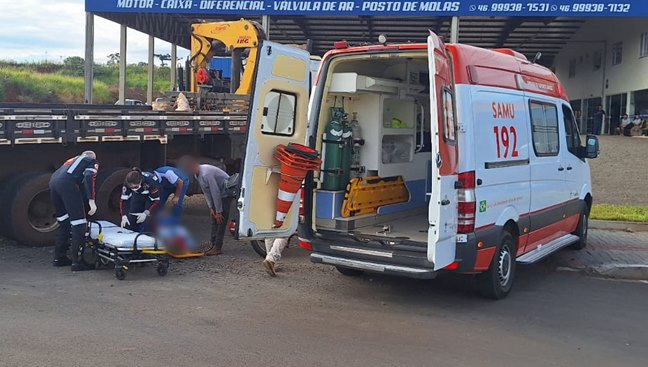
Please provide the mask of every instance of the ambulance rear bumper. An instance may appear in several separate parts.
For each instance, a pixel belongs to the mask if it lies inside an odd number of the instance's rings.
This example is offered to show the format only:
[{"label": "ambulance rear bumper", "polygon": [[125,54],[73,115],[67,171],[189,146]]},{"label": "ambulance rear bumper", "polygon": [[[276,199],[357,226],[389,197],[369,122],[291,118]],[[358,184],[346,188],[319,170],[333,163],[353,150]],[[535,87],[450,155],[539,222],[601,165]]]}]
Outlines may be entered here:
[{"label": "ambulance rear bumper", "polygon": [[317,263],[325,264],[358,270],[375,273],[381,273],[389,275],[394,275],[420,279],[432,279],[436,277],[437,273],[431,269],[383,263],[379,262],[347,258],[335,255],[329,255],[317,253],[313,253],[310,257],[312,262]]}]

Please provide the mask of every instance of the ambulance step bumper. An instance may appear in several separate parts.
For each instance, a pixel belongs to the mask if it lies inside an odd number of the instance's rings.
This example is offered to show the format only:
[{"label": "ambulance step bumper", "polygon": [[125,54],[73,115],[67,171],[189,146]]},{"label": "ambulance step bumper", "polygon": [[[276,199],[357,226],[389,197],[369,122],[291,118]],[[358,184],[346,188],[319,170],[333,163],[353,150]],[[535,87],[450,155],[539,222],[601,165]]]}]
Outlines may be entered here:
[{"label": "ambulance step bumper", "polygon": [[568,246],[578,241],[579,237],[571,234],[567,234],[552,241],[546,244],[540,245],[535,249],[517,258],[517,263],[528,264],[534,263],[559,250]]},{"label": "ambulance step bumper", "polygon": [[312,262],[317,263],[325,264],[376,273],[382,273],[390,275],[395,275],[421,279],[431,279],[435,278],[437,273],[431,269],[420,268],[405,266],[388,264],[354,259],[350,259],[342,257],[313,253],[310,257]]}]

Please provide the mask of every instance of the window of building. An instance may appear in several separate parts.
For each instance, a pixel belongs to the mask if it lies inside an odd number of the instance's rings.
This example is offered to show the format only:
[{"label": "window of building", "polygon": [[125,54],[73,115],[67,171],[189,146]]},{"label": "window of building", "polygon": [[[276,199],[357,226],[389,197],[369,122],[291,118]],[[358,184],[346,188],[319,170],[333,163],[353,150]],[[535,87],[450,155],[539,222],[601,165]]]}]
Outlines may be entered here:
[{"label": "window of building", "polygon": [[648,55],[648,32],[645,32],[641,34],[640,48],[640,57],[647,57]]},{"label": "window of building", "polygon": [[296,95],[286,93],[280,91],[272,90],[266,95],[261,130],[263,134],[276,135],[293,136],[295,125],[296,103]]},{"label": "window of building", "polygon": [[537,157],[546,156],[554,156],[558,155],[559,149],[559,137],[557,109],[555,105],[546,103],[530,101],[531,122],[533,142],[535,152]]},{"label": "window of building", "polygon": [[612,65],[618,65],[622,63],[622,52],[623,46],[622,42],[619,42],[612,45]]},{"label": "window of building", "polygon": [[569,72],[568,77],[570,78],[574,78],[576,74],[576,59],[573,59],[569,61]]},{"label": "window of building", "polygon": [[602,55],[600,51],[595,51],[593,54],[593,70],[596,71],[600,69],[602,65]]}]

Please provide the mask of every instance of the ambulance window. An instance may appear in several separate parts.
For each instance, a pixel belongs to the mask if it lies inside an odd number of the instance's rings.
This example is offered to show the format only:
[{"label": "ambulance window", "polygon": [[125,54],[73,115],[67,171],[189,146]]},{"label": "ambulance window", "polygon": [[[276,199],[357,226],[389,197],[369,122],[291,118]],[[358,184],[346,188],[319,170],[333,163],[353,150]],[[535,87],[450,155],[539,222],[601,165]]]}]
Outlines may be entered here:
[{"label": "ambulance window", "polygon": [[562,108],[564,119],[564,123],[566,132],[566,136],[567,144],[568,151],[577,156],[579,148],[581,145],[580,137],[578,128],[575,122],[574,117],[570,108],[564,105],[563,104]]},{"label": "ambulance window", "polygon": [[456,130],[454,102],[454,97],[451,91],[444,88],[443,90],[442,105],[443,127],[444,141],[451,143],[455,142],[456,138]]},{"label": "ambulance window", "polygon": [[261,128],[262,134],[292,136],[294,132],[296,107],[296,95],[286,93],[280,91],[272,90],[266,95],[263,113],[263,118]]},{"label": "ambulance window", "polygon": [[558,154],[559,150],[559,144],[558,121],[557,109],[555,105],[544,103],[531,101],[530,105],[532,132],[534,148],[536,156],[554,156]]}]

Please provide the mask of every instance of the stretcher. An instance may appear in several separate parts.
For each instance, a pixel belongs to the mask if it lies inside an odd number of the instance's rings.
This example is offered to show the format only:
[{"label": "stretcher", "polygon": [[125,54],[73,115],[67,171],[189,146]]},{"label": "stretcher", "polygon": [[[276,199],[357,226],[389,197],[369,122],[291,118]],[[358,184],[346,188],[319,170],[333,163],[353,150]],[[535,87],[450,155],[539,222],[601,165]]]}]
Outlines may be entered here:
[{"label": "stretcher", "polygon": [[124,280],[130,268],[135,265],[154,264],[159,275],[166,276],[169,265],[169,257],[163,245],[158,243],[157,238],[149,235],[128,230],[106,221],[93,221],[89,223],[88,237],[83,252],[84,261],[88,263],[94,263],[97,268],[114,266],[116,279]]}]

